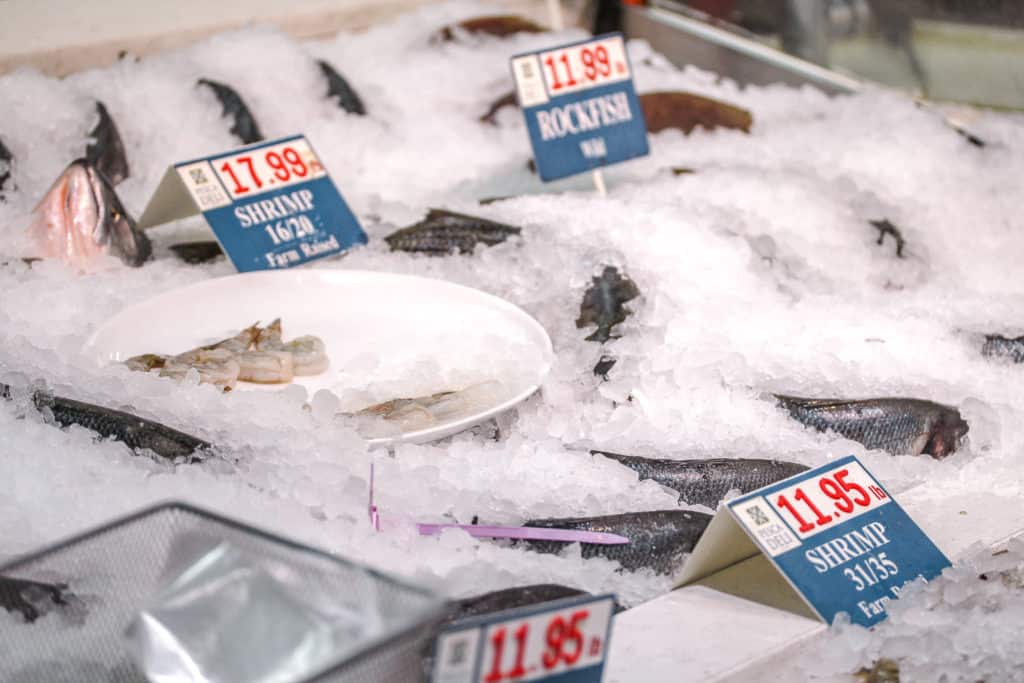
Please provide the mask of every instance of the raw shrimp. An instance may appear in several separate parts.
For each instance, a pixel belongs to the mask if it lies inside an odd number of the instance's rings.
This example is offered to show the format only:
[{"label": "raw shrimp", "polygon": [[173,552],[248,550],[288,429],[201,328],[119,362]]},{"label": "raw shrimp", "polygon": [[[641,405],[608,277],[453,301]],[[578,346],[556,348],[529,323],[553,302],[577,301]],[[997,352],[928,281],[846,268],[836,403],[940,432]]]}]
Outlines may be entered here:
[{"label": "raw shrimp", "polygon": [[255,349],[262,351],[271,351],[286,352],[292,355],[294,375],[303,376],[320,374],[326,370],[329,364],[329,360],[326,353],[326,346],[322,340],[317,337],[310,335],[302,336],[288,342],[283,342],[281,321],[279,317],[260,331],[255,341]]},{"label": "raw shrimp", "polygon": [[261,383],[286,383],[291,382],[294,376],[293,357],[291,353],[279,351],[267,351],[255,350],[241,353],[235,357],[240,367],[239,380],[248,382]]}]

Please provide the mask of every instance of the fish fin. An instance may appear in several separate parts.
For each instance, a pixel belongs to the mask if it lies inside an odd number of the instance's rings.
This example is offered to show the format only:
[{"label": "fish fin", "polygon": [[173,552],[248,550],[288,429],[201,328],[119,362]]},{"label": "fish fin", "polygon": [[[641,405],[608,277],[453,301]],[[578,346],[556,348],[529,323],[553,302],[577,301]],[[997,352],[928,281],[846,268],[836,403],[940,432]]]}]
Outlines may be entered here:
[{"label": "fish fin", "polygon": [[348,113],[362,116],[366,114],[365,107],[361,99],[344,77],[327,62],[323,60],[317,60],[318,65],[328,84],[327,97],[335,99],[340,107]]},{"label": "fish fin", "polygon": [[223,116],[229,116],[233,122],[230,132],[236,136],[243,144],[251,144],[262,141],[264,138],[251,111],[239,94],[231,87],[223,83],[204,78],[200,78],[196,83],[210,89],[221,103]]},{"label": "fish fin", "polygon": [[772,394],[779,402],[786,406],[798,406],[808,408],[822,408],[848,405],[859,401],[850,399],[824,399],[808,398],[776,394]]},{"label": "fish fin", "polygon": [[123,142],[119,132],[105,105],[97,100],[96,105],[99,121],[89,135],[94,140],[86,148],[86,160],[115,186],[130,176],[130,171]]},{"label": "fish fin", "polygon": [[899,258],[904,258],[903,252],[906,245],[906,241],[900,230],[887,219],[870,220],[871,225],[875,227],[879,232],[877,244],[882,246],[886,235],[890,235],[896,243],[896,256]]}]

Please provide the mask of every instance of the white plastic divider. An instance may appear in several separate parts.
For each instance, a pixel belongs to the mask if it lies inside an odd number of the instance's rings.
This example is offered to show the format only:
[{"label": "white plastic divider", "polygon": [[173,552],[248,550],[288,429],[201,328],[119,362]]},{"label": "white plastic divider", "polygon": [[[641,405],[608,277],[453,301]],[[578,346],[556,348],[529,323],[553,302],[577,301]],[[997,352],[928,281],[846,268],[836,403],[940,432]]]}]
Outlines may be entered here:
[{"label": "white plastic divider", "polygon": [[[811,645],[828,627],[822,623],[700,586],[687,586],[628,610],[615,618],[604,683],[674,683],[693,680],[728,681],[772,680],[796,680],[790,677],[799,673],[787,668],[794,652]],[[1024,510],[1019,497],[985,493],[940,495],[923,484],[896,496],[899,503],[954,563],[976,542],[996,548],[1008,539],[1024,532]]]}]

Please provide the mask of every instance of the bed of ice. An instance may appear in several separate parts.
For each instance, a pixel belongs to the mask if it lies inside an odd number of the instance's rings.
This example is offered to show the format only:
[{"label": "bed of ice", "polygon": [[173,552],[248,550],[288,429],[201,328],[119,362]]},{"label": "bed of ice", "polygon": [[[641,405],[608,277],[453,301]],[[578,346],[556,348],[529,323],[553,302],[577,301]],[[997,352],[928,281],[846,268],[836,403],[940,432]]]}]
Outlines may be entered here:
[{"label": "bed of ice", "polygon": [[[0,383],[43,382],[64,395],[136,411],[227,447],[240,461],[173,468],[133,455],[122,443],[97,441],[84,429],[57,430],[16,402],[0,404],[1,560],[156,501],[179,498],[277,530],[455,596],[523,583],[554,582],[614,593],[632,605],[668,590],[670,579],[649,573],[622,574],[609,561],[533,554],[453,533],[421,538],[405,520],[516,523],[530,517],[592,515],[678,507],[677,496],[609,461],[587,455],[588,448],[673,457],[777,457],[813,465],[854,452],[896,493],[922,483],[947,489],[1020,495],[1024,446],[1024,368],[980,357],[982,333],[1024,333],[1024,254],[1018,192],[1024,167],[1024,117],[979,113],[970,129],[989,144],[980,150],[902,95],[877,90],[834,100],[811,88],[744,88],[697,69],[677,70],[641,40],[628,44],[638,92],[685,88],[751,109],[753,131],[662,132],[651,137],[651,156],[606,170],[608,197],[596,196],[587,175],[545,186],[524,167],[531,153],[520,112],[507,107],[494,128],[476,122],[492,100],[510,90],[509,55],[582,37],[581,31],[431,44],[433,29],[481,11],[465,3],[434,7],[358,34],[305,44],[260,27],[213,37],[194,46],[56,80],[26,69],[0,76],[0,135],[15,157],[14,190],[0,211]],[[117,190],[128,208],[138,216],[169,163],[237,146],[213,96],[192,86],[200,75],[229,83],[247,100],[267,138],[305,132],[370,236],[370,245],[311,267],[383,270],[444,278],[502,296],[535,316],[553,338],[557,360],[541,391],[497,423],[432,445],[396,447],[393,457],[374,452],[351,429],[298,407],[310,399],[302,388],[221,395],[209,386],[184,386],[115,368],[100,370],[79,352],[89,333],[122,308],[178,286],[234,272],[225,260],[193,267],[173,259],[167,246],[203,229],[199,218],[156,229],[156,259],[136,270],[117,263],[83,276],[53,261],[24,266],[26,215],[71,158],[82,156],[97,97],[104,101],[125,139],[132,175]],[[803,428],[762,396],[771,391],[817,396],[912,396],[957,405],[971,426],[968,444],[948,460],[889,456]],[[432,258],[389,252],[382,236],[421,217],[428,207],[445,207],[523,226],[523,238],[466,256]],[[601,348],[574,326],[583,292],[605,262],[620,266],[643,291],[615,340]],[[935,621],[983,598],[944,599],[942,610],[925,619],[910,605],[873,637],[849,628],[838,635],[850,648],[879,647],[884,634],[931,633]],[[369,116],[349,116],[329,100],[314,57],[329,60],[363,97]],[[366,498],[370,460],[376,461],[376,501],[390,527],[378,534],[367,523]],[[885,217],[900,227],[909,242],[904,260],[866,221]],[[603,352],[619,359],[606,383],[590,371]],[[936,601],[946,588],[936,585],[905,603]],[[1000,638],[1022,635],[1019,621],[1002,621]],[[478,198],[521,194],[515,199],[478,207]],[[671,166],[693,167],[697,174],[673,177]],[[977,637],[975,653],[997,647]],[[992,650],[996,668],[1012,656]]]}]

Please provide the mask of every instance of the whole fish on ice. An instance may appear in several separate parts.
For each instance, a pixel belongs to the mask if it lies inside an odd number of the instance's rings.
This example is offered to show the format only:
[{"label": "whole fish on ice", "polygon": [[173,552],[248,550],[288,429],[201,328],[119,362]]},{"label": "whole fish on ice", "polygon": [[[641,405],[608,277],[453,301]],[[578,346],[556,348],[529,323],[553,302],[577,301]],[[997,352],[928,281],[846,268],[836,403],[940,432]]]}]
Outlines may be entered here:
[{"label": "whole fish on ice", "polygon": [[624,304],[640,295],[639,289],[630,278],[622,274],[613,266],[605,266],[600,276],[593,277],[591,287],[585,292],[576,324],[577,328],[583,328],[594,324],[598,328],[585,339],[589,341],[605,342],[612,338],[612,328],[625,320],[631,312]]},{"label": "whole fish on ice", "polygon": [[29,230],[39,252],[37,256],[60,259],[67,263],[87,270],[98,256],[108,254],[116,256],[129,266],[140,266],[151,256],[152,246],[147,236],[136,227],[135,220],[128,214],[107,177],[86,159],[77,159],[69,165],[35,208]]},{"label": "whole fish on ice", "polygon": [[644,458],[597,450],[591,453],[609,458],[635,471],[641,479],[650,479],[679,493],[686,504],[700,504],[715,509],[727,492],[738,489],[742,493],[747,493],[807,470],[807,466],[789,462],[764,459],[726,458],[681,460]]},{"label": "whole fish on ice", "polygon": [[859,400],[837,399],[816,399],[776,395],[778,402],[796,420],[819,431],[833,431],[870,449],[882,450],[894,455],[913,455],[928,454],[940,459],[954,453],[969,427],[955,408],[924,400],[905,398],[883,398]]},{"label": "whole fish on ice", "polygon": [[[582,557],[587,558],[599,556],[619,562],[624,569],[631,571],[648,567],[660,574],[672,574],[680,567],[683,557],[692,551],[710,521],[711,516],[703,513],[678,510],[663,510],[620,514],[588,518],[540,519],[526,521],[523,526],[579,530],[617,534],[629,538],[629,543],[612,545],[581,543]],[[557,553],[566,547],[567,543],[558,541],[527,540],[519,542],[538,552]]]},{"label": "whole fish on ice", "polygon": [[463,254],[471,253],[478,244],[491,246],[504,242],[510,237],[521,234],[521,228],[487,219],[440,209],[430,209],[424,219],[417,223],[399,230],[384,238],[392,250],[422,253],[433,255],[446,255],[456,251]]},{"label": "whole fish on ice", "polygon": [[204,78],[200,78],[197,84],[209,88],[221,104],[223,116],[230,117],[232,124],[230,130],[242,143],[246,145],[262,141],[264,137],[252,113],[240,95],[231,87],[223,83]]},{"label": "whole fish on ice", "polygon": [[[57,424],[64,427],[78,425],[97,433],[102,437],[122,442],[135,452],[148,450],[163,458],[171,460],[187,457],[189,462],[201,459],[201,452],[212,450],[212,444],[154,421],[139,417],[130,413],[54,395],[48,392],[36,390],[32,395],[32,402],[36,409],[45,415],[50,415]],[[10,398],[12,394],[10,386],[0,384],[0,397]]]},{"label": "whole fish on ice", "polygon": [[[584,294],[579,316],[575,322],[577,328],[583,328],[594,324],[598,328],[585,339],[604,343],[613,338],[611,333],[614,326],[624,321],[631,312],[624,304],[640,295],[639,289],[628,276],[619,273],[618,269],[612,266],[605,266],[601,275],[592,278],[592,285]],[[606,377],[617,361],[610,356],[602,355],[592,370],[595,375]]]}]

